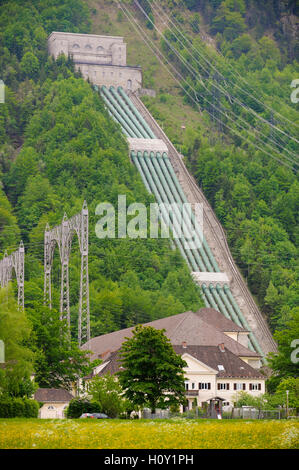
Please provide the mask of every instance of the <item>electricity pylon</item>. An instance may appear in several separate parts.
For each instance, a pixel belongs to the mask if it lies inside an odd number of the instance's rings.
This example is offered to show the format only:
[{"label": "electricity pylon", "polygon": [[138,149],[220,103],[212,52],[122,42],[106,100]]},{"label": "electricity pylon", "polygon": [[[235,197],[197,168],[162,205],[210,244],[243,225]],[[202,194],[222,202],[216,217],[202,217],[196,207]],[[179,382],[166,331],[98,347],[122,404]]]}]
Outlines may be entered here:
[{"label": "electricity pylon", "polygon": [[54,252],[57,243],[60,255],[61,269],[60,302],[60,309],[61,319],[66,319],[70,327],[69,279],[69,263],[72,241],[74,234],[77,234],[81,258],[80,291],[78,325],[78,340],[79,346],[90,339],[90,321],[89,298],[88,259],[88,209],[85,200],[81,212],[68,219],[65,213],[60,225],[50,229],[48,223],[46,227],[44,237],[44,302],[52,309],[51,278],[51,274]]},{"label": "electricity pylon", "polygon": [[23,243],[21,240],[18,250],[15,251],[8,256],[7,251],[5,251],[4,258],[0,262],[0,287],[5,287],[12,279],[13,271],[14,269],[18,288],[18,302],[19,308],[24,308],[24,262],[25,252]]}]

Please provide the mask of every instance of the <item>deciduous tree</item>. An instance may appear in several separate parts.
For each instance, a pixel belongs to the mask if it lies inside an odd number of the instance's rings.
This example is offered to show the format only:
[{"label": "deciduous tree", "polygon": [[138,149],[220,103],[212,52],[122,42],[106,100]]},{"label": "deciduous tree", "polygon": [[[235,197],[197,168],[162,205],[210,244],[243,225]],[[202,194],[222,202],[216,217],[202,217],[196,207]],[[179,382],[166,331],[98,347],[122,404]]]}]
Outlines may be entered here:
[{"label": "deciduous tree", "polygon": [[125,392],[125,395],[131,402],[140,407],[149,407],[154,414],[156,408],[164,409],[179,403],[185,403],[184,368],[186,362],[178,355],[174,351],[169,339],[165,335],[164,330],[160,330],[150,327],[146,327],[139,325],[133,331],[133,337],[126,340],[123,344],[121,350],[121,360],[122,368],[118,374],[120,383]]},{"label": "deciduous tree", "polygon": [[4,342],[5,352],[5,361],[0,370],[0,394],[17,397],[31,396],[34,391],[34,385],[29,378],[33,372],[34,354],[26,344],[29,340],[32,326],[24,311],[19,309],[13,293],[12,285],[0,289],[0,339]]}]

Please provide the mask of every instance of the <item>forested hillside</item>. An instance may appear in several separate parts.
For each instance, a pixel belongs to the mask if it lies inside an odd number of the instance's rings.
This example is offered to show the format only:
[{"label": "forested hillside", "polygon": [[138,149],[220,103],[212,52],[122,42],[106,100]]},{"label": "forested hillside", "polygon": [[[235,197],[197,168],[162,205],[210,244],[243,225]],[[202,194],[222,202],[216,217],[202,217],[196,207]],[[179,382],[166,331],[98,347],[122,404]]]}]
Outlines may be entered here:
[{"label": "forested hillside", "polygon": [[[26,251],[25,309],[33,319],[43,308],[43,239],[46,222],[52,227],[61,222],[64,212],[71,216],[80,211],[84,200],[88,203],[90,218],[90,240],[89,265],[92,336],[191,309],[196,311],[202,304],[199,289],[194,283],[180,254],[170,248],[169,240],[114,239],[99,240],[95,234],[96,217],[95,208],[101,202],[110,202],[116,206],[119,193],[127,196],[127,203],[153,201],[147,193],[137,172],[129,160],[127,144],[119,128],[106,112],[102,100],[89,84],[74,72],[71,60],[62,57],[56,62],[47,55],[47,35],[53,31],[90,32],[89,10],[84,2],[78,0],[50,1],[16,1],[3,1],[0,11],[0,67],[6,87],[6,102],[0,106],[1,164],[0,248],[2,256],[5,249],[10,252],[17,248],[19,241],[23,239]],[[74,326],[73,333],[76,338],[77,323],[76,319],[79,294],[80,258],[76,240],[73,240],[70,271],[71,299],[71,316]],[[57,250],[54,261],[53,282],[54,307],[59,307],[60,267]]]}]

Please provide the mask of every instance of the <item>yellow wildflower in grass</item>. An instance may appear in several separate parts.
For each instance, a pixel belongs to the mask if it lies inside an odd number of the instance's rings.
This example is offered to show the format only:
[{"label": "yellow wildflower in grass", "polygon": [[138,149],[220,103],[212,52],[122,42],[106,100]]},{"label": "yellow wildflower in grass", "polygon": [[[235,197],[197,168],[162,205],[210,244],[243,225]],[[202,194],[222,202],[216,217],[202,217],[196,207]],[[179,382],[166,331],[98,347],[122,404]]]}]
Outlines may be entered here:
[{"label": "yellow wildflower in grass", "polygon": [[267,421],[257,420],[248,421],[238,420],[188,420],[184,419],[151,421],[143,420],[56,420],[22,419],[0,419],[0,449],[61,449],[84,448],[103,449],[240,449],[268,449],[299,448],[299,421],[271,420]]}]

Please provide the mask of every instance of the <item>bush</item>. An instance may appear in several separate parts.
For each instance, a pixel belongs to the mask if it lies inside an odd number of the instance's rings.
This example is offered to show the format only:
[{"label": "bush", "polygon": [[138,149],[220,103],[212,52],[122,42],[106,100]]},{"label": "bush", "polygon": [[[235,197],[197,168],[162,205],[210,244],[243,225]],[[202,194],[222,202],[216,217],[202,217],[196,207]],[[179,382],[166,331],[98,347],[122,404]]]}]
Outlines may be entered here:
[{"label": "bush", "polygon": [[119,382],[116,377],[110,374],[106,374],[105,376],[93,378],[89,383],[88,388],[90,395],[93,401],[101,405],[101,411],[106,414],[111,418],[115,418],[123,414],[127,414],[134,410],[134,405],[124,398],[122,388]]},{"label": "bush", "polygon": [[30,417],[38,417],[38,413],[40,408],[39,404],[36,400],[28,399],[24,399],[24,403],[25,417],[29,418]]},{"label": "bush", "polygon": [[73,398],[75,399],[71,400],[65,414],[67,418],[78,418],[84,413],[95,413],[102,412],[101,405],[97,402],[86,399],[78,398]]},{"label": "bush", "polygon": [[14,398],[8,397],[6,398],[0,398],[0,418],[9,418],[20,417],[33,418],[37,418],[38,416],[39,405],[37,401],[31,399],[25,398]]}]

